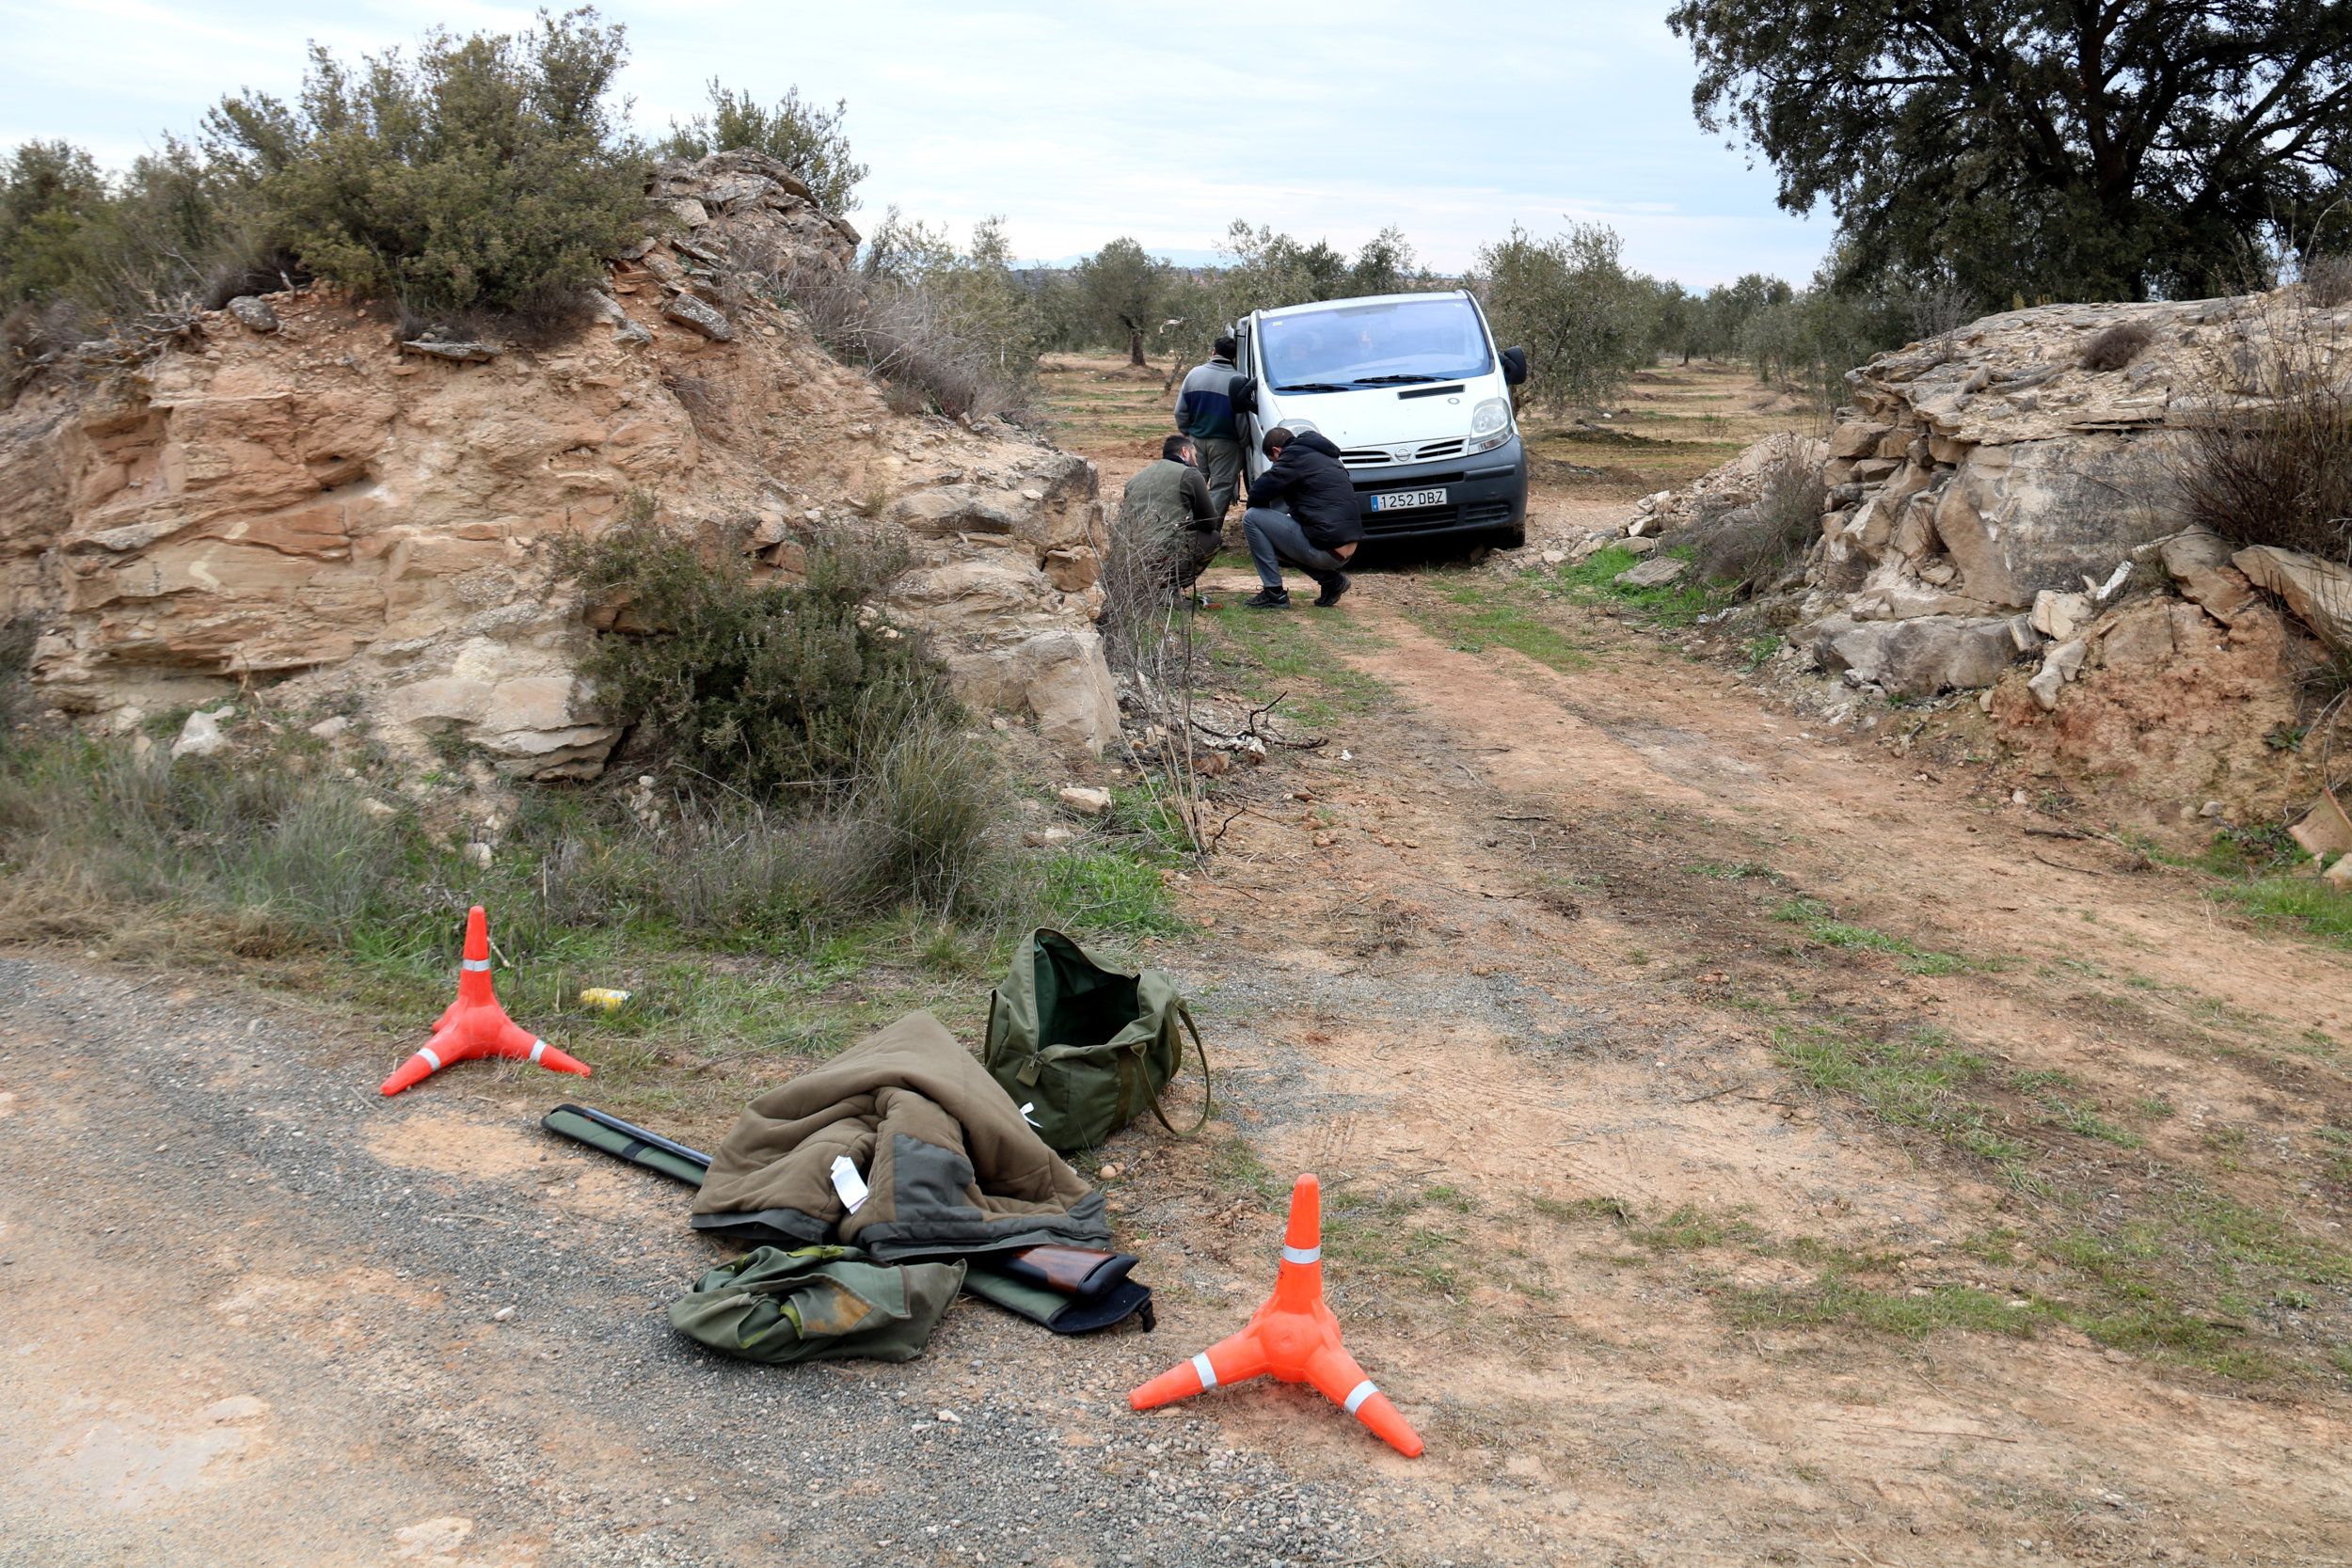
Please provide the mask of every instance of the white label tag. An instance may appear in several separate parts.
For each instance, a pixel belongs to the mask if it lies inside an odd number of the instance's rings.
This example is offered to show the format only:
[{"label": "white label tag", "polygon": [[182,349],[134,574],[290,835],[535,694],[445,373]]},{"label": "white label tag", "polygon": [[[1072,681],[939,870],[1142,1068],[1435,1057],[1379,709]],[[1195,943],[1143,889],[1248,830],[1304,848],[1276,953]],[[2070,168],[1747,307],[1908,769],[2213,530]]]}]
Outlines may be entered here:
[{"label": "white label tag", "polygon": [[845,1155],[835,1157],[830,1170],[831,1180],[847,1211],[854,1213],[869,1196],[869,1188],[849,1157]]},{"label": "white label tag", "polygon": [[1019,1112],[1027,1123],[1033,1127],[1038,1127],[1041,1126],[1030,1113],[1034,1108],[1034,1101],[1025,1103],[1019,1107]]}]

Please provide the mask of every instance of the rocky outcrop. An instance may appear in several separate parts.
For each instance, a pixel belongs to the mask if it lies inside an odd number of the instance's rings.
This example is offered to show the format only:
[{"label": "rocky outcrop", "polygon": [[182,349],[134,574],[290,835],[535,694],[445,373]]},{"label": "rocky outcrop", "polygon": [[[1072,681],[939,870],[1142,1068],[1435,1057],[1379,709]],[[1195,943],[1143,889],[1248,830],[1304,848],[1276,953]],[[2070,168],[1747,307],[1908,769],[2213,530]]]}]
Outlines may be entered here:
[{"label": "rocky outcrop", "polygon": [[1008,426],[895,415],[873,381],[829,357],[768,283],[797,266],[846,264],[857,237],[772,160],[733,152],[663,169],[652,192],[661,226],[616,261],[588,325],[550,346],[401,341],[384,319],[324,287],[240,300],[117,383],[35,386],[0,416],[0,611],[37,619],[36,681],[52,704],[89,713],[199,703],[263,682],[293,702],[353,693],[378,735],[401,744],[448,731],[533,777],[595,771],[619,733],[572,670],[592,631],[553,562],[558,540],[604,528],[641,492],[664,518],[733,542],[787,576],[823,527],[888,527],[903,533],[914,563],[885,594],[889,610],[928,630],[967,700],[1030,715],[1053,739],[1096,749],[1116,731],[1117,704],[1092,624],[1100,512],[1092,466]]}]

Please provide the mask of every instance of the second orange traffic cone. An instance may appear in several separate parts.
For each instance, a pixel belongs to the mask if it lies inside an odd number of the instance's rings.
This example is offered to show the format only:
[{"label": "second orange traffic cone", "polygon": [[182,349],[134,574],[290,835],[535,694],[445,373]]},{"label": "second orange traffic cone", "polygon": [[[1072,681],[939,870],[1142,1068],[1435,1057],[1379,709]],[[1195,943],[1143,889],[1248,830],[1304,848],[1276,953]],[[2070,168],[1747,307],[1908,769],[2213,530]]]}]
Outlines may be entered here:
[{"label": "second orange traffic cone", "polygon": [[1324,1301],[1321,1281],[1319,1182],[1312,1174],[1302,1174],[1295,1183],[1276,1289],[1242,1330],[1131,1391],[1132,1407],[1145,1411],[1217,1386],[1268,1374],[1286,1382],[1309,1382],[1407,1458],[1423,1452],[1423,1441],[1344,1349],[1338,1321]]},{"label": "second orange traffic cone", "polygon": [[512,1022],[496,998],[492,983],[485,911],[477,904],[469,914],[457,998],[437,1021],[431,1039],[380,1086],[380,1094],[389,1097],[404,1091],[447,1065],[485,1056],[524,1059],[554,1070],[589,1076],[591,1068]]}]

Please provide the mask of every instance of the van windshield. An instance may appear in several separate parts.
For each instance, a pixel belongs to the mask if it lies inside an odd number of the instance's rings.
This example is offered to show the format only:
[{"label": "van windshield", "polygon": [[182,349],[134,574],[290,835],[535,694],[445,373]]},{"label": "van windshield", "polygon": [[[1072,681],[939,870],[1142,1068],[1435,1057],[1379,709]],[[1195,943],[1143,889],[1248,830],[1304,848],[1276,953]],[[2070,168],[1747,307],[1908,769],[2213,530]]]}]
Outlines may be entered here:
[{"label": "van windshield", "polygon": [[1486,374],[1492,367],[1488,342],[1476,311],[1468,300],[1457,295],[1400,302],[1337,306],[1327,310],[1262,318],[1262,350],[1268,381],[1276,391],[1346,390],[1364,386],[1399,385],[1462,379]]}]

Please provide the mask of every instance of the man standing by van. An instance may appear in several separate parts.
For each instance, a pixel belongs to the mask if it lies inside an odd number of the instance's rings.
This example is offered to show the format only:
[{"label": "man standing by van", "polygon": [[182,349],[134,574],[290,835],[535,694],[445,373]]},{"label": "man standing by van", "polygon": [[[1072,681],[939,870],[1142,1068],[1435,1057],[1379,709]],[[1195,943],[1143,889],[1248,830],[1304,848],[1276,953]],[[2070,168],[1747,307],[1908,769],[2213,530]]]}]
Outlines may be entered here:
[{"label": "man standing by van", "polygon": [[1322,588],[1315,606],[1335,607],[1351,583],[1343,568],[1364,536],[1354,486],[1334,445],[1318,433],[1295,434],[1285,426],[1268,431],[1261,448],[1272,465],[1250,484],[1243,526],[1263,591],[1244,604],[1258,609],[1287,608],[1290,602],[1279,567],[1284,561],[1301,569]]},{"label": "man standing by van", "polygon": [[1231,335],[1221,335],[1213,341],[1213,360],[1193,369],[1184,379],[1175,406],[1176,428],[1195,442],[1213,504],[1220,519],[1228,513],[1239,487],[1241,458],[1238,425],[1230,389],[1238,373],[1234,359],[1237,342]]}]

